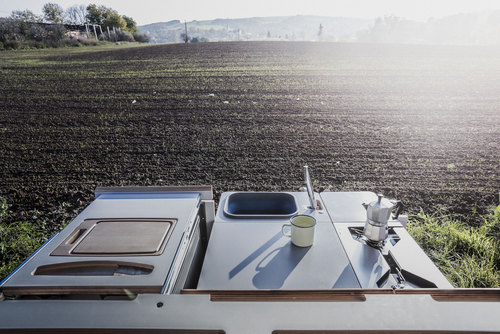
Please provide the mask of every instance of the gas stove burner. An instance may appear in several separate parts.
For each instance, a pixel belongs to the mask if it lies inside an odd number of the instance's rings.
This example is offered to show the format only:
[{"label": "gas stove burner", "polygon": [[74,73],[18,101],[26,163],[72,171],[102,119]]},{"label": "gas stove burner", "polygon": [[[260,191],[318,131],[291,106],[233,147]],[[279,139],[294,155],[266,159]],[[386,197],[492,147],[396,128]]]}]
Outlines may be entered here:
[{"label": "gas stove burner", "polygon": [[393,228],[388,228],[388,236],[385,240],[379,241],[375,241],[370,239],[365,236],[363,232],[364,228],[362,227],[349,227],[349,230],[353,239],[364,244],[379,250],[383,251],[386,246],[388,240],[393,247],[401,239]]},{"label": "gas stove burner", "polygon": [[381,241],[375,241],[368,239],[366,236],[362,236],[363,240],[367,245],[382,251],[384,248],[385,244],[385,240]]}]

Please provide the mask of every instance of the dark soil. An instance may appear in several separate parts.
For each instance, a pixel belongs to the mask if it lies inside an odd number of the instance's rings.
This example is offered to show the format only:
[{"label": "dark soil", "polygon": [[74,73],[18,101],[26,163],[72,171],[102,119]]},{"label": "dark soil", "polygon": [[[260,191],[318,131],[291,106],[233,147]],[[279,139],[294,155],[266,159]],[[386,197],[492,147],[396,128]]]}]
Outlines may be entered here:
[{"label": "dark soil", "polygon": [[12,214],[10,220],[49,220],[54,232],[86,206],[93,198],[95,186],[212,184],[218,197],[222,191],[243,190],[297,190],[303,183],[302,165],[309,164],[317,191],[328,188],[334,191],[375,191],[405,201],[410,213],[443,211],[451,213],[472,225],[481,222],[480,216],[498,203],[500,184],[499,156],[500,131],[500,50],[488,48],[354,45],[350,44],[265,42],[211,43],[100,49],[96,48],[6,52],[0,53],[0,196],[7,198]]}]

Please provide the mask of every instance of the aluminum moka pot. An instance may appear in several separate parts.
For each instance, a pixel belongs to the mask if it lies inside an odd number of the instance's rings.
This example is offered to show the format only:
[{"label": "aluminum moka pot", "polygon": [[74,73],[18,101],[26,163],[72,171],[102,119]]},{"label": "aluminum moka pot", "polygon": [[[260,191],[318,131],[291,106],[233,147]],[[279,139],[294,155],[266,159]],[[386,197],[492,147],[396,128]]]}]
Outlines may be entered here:
[{"label": "aluminum moka pot", "polygon": [[388,221],[392,212],[394,206],[391,201],[383,197],[380,193],[378,196],[378,200],[372,202],[368,204],[363,204],[367,211],[367,219],[364,227],[363,234],[369,241],[376,242],[382,242],[387,238],[388,234]]}]

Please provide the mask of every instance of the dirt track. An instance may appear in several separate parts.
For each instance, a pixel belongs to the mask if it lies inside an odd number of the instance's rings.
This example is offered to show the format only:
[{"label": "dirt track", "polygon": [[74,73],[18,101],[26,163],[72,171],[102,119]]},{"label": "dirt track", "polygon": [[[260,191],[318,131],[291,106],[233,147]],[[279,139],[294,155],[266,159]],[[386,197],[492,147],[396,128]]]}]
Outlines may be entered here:
[{"label": "dirt track", "polygon": [[210,43],[183,45],[164,45],[104,50],[89,48],[0,53],[0,196],[6,197],[18,220],[48,219],[54,231],[92,200],[95,186],[138,185],[212,184],[217,194],[232,190],[297,190],[302,184],[302,165],[309,164],[317,190],[330,188],[334,191],[371,190],[402,199],[414,214],[421,208],[431,213],[441,208],[459,215],[471,224],[481,220],[470,216],[475,209],[480,214],[497,203],[500,184],[500,151],[500,51],[488,48],[354,45],[349,44],[257,42],[253,43]]}]

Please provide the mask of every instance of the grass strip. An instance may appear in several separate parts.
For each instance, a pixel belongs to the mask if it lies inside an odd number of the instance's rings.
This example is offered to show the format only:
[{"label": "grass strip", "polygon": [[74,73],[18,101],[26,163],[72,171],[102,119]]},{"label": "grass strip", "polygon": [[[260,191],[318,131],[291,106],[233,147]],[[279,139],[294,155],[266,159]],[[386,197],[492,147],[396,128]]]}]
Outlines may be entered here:
[{"label": "grass strip", "polygon": [[459,288],[500,288],[500,204],[491,215],[483,218],[484,222],[478,227],[471,227],[446,215],[435,214],[430,215],[423,212],[411,217],[407,230],[453,285]]}]

